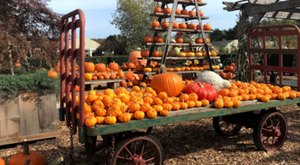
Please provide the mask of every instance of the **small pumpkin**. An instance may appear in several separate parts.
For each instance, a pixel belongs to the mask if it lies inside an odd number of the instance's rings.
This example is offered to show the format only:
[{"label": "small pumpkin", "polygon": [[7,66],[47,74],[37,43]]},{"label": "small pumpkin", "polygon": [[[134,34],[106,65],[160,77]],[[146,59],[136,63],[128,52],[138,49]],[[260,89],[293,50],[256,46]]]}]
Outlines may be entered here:
[{"label": "small pumpkin", "polygon": [[93,115],[85,119],[85,125],[88,127],[92,127],[96,125],[97,124],[97,120]]},{"label": "small pumpkin", "polygon": [[209,101],[213,101],[217,97],[217,93],[213,86],[210,85],[210,84],[203,82],[193,82],[185,87],[184,92],[189,94],[192,93],[196,93],[198,95],[198,99],[200,100],[207,99]]},{"label": "small pumpkin", "polygon": [[40,152],[36,151],[31,151],[29,150],[29,146],[27,142],[28,141],[24,141],[23,146],[24,149],[23,152],[20,152],[16,154],[11,157],[8,163],[10,165],[21,165],[25,164],[29,159],[30,161],[30,165],[46,165],[46,161],[44,157]]},{"label": "small pumpkin", "polygon": [[138,120],[140,120],[144,118],[145,117],[145,113],[142,111],[136,111],[133,115],[134,118]]},{"label": "small pumpkin", "polygon": [[115,124],[116,124],[117,120],[118,119],[114,116],[106,116],[104,121],[105,123],[110,125]]},{"label": "small pumpkin", "polygon": [[47,74],[48,76],[48,77],[57,79],[58,77],[58,73],[54,70],[49,70]]},{"label": "small pumpkin", "polygon": [[161,110],[160,112],[159,110],[159,115],[161,116],[165,116],[163,117],[168,116],[169,112],[168,110]]},{"label": "small pumpkin", "polygon": [[160,27],[160,25],[159,21],[155,20],[153,20],[151,24],[152,28],[156,28]]},{"label": "small pumpkin", "polygon": [[153,109],[151,109],[147,111],[146,114],[148,118],[153,119],[157,117],[157,111]]},{"label": "small pumpkin", "polygon": [[132,116],[132,114],[130,113],[126,113],[128,112],[118,115],[117,119],[118,117],[118,121],[119,121],[123,123],[129,122],[131,120]]},{"label": "small pumpkin", "polygon": [[109,69],[113,71],[118,71],[120,69],[118,64],[117,63],[113,61],[113,63],[112,61],[109,65]]},{"label": "small pumpkin", "polygon": [[152,82],[151,80],[150,87],[152,87],[157,93],[162,92],[166,92],[169,97],[178,96],[182,91],[184,87],[184,85],[181,77],[178,75],[174,73],[161,73],[163,74],[159,74],[152,77]]}]

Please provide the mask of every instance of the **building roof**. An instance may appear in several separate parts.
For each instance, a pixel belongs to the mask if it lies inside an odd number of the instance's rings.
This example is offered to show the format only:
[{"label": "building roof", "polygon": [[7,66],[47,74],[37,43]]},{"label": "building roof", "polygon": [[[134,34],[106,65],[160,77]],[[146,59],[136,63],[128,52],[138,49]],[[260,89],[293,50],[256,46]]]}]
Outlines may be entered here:
[{"label": "building roof", "polygon": [[240,1],[232,2],[223,2],[224,6],[225,5],[224,9],[230,11],[239,10],[243,11],[243,13],[249,16],[252,16],[260,14],[265,18],[274,18],[289,19],[300,20],[300,1],[298,0],[238,0]]},{"label": "building roof", "polygon": [[[85,49],[90,49],[95,50],[101,45],[99,43],[91,39],[87,38],[85,38]],[[79,37],[76,41],[76,44],[78,48],[79,46]]]}]

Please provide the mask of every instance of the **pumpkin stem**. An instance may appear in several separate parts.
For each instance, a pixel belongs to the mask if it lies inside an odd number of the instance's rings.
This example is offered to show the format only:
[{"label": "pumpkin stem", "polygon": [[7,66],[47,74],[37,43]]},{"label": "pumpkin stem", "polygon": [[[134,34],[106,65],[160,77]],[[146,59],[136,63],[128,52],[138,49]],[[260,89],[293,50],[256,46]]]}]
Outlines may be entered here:
[{"label": "pumpkin stem", "polygon": [[29,146],[26,138],[23,143],[23,147],[24,151],[23,149],[24,155],[29,155],[30,154],[29,151]]}]

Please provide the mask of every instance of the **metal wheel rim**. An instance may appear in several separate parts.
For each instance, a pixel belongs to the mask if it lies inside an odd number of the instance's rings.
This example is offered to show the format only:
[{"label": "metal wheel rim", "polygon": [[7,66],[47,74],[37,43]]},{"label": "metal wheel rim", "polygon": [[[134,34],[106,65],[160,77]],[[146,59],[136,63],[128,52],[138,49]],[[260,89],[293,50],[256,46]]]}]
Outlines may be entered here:
[{"label": "metal wheel rim", "polygon": [[151,137],[149,136],[140,136],[138,137],[137,137],[126,140],[122,143],[120,145],[116,151],[116,152],[113,158],[113,165],[144,165],[152,164],[155,165],[162,165],[163,159],[162,147],[161,147],[160,143]]},{"label": "metal wheel rim", "polygon": [[287,131],[287,127],[285,118],[284,117],[281,113],[276,112],[264,118],[260,125],[258,132],[259,134],[258,133],[259,142],[263,150],[270,151],[274,151],[281,147],[284,143],[286,138]]}]

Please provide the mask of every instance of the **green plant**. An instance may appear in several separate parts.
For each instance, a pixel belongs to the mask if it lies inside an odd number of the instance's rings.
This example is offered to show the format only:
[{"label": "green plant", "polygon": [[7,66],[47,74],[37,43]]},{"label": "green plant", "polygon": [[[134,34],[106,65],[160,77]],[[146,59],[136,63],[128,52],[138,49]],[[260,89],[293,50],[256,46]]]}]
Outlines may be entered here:
[{"label": "green plant", "polygon": [[58,79],[54,79],[47,76],[47,71],[43,70],[35,70],[37,71],[28,72],[24,74],[16,75],[14,76],[6,74],[0,74],[0,97],[5,98],[9,98],[17,96],[20,91],[35,91],[41,94],[56,93],[54,92],[59,93],[58,90],[59,90],[58,85],[59,82]]}]

